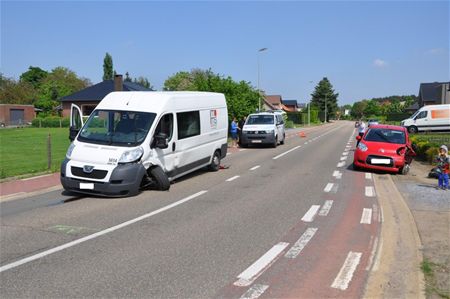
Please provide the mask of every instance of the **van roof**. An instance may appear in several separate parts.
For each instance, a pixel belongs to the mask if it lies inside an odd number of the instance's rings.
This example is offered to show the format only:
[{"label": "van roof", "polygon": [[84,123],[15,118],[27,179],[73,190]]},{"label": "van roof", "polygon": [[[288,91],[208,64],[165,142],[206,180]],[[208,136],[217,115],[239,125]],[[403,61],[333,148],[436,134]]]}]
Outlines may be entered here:
[{"label": "van roof", "polygon": [[226,107],[226,104],[224,95],[220,93],[189,91],[164,91],[160,92],[148,91],[129,91],[125,92],[111,92],[100,102],[96,109],[115,110],[140,111],[159,113],[167,111],[183,111],[198,110],[212,108],[222,108]]}]

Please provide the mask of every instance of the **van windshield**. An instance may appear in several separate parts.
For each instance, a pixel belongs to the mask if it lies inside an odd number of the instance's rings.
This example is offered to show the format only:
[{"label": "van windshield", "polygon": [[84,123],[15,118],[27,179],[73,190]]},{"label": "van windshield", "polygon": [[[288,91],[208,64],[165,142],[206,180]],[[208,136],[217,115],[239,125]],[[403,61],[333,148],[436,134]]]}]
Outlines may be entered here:
[{"label": "van windshield", "polygon": [[156,116],[156,113],[151,113],[128,111],[95,110],[90,116],[86,123],[83,127],[79,135],[78,140],[84,142],[100,144],[131,147],[141,144],[145,139]]},{"label": "van windshield", "polygon": [[248,119],[246,123],[246,124],[251,125],[267,125],[274,124],[274,119],[273,115],[250,115]]}]

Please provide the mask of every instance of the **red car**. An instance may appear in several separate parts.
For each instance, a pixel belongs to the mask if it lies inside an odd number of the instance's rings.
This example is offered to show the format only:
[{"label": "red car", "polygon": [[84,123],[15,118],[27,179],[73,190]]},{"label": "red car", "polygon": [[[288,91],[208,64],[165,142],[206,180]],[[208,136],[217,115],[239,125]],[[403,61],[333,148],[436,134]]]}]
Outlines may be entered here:
[{"label": "red car", "polygon": [[372,125],[362,137],[358,136],[356,138],[359,142],[354,154],[354,159],[353,163],[354,169],[364,168],[383,171],[407,174],[409,170],[410,164],[415,153],[412,147],[406,128],[400,126],[386,125]]}]

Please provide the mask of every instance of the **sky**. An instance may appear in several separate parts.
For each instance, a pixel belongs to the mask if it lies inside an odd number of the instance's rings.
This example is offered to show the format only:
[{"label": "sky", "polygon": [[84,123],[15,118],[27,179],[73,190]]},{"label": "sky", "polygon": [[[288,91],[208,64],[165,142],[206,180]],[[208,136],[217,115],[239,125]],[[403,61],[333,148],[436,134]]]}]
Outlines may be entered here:
[{"label": "sky", "polygon": [[[195,68],[210,69],[215,73],[249,82],[254,87],[258,87],[258,59],[259,63],[259,87],[268,94],[279,94],[285,100],[295,100],[304,103],[309,101],[315,86],[322,78],[327,77],[338,94],[339,105],[350,104],[359,100],[385,96],[418,94],[420,82],[449,82],[450,1],[133,1],[0,1],[1,21],[0,70],[4,76],[16,79],[32,65],[49,71],[61,65],[76,72],[78,76],[88,78],[95,84],[103,79],[103,59],[107,51],[112,55],[114,68],[119,75],[128,72],[131,77],[145,76],[157,90],[161,90],[166,79],[179,71],[189,71]],[[257,51],[266,47],[267,51]]]}]

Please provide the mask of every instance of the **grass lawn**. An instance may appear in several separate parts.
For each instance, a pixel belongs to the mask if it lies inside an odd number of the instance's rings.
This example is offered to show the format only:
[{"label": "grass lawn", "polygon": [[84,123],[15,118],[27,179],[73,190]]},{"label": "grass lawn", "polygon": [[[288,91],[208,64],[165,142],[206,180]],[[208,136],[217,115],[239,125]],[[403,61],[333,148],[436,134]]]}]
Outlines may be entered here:
[{"label": "grass lawn", "polygon": [[[38,173],[48,171],[54,172],[59,170],[70,142],[68,138],[69,134],[68,128],[16,128],[12,129],[0,129],[0,179],[27,174]],[[49,133],[51,136],[51,169],[48,169],[47,150],[47,141]]]}]

